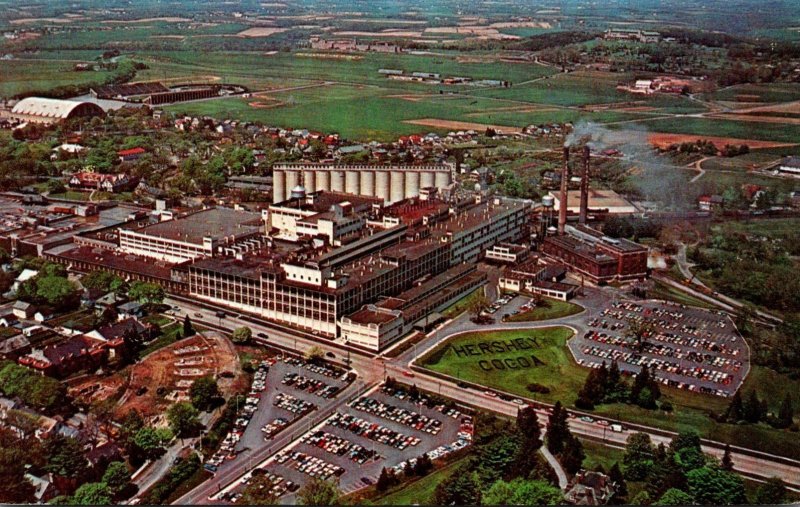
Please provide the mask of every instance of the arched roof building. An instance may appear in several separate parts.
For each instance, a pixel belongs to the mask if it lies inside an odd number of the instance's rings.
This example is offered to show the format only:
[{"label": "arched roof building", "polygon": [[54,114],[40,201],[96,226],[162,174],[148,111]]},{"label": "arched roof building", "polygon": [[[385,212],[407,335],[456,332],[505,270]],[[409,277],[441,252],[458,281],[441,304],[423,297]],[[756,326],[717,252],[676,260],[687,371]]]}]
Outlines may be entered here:
[{"label": "arched roof building", "polygon": [[61,120],[79,117],[85,117],[104,116],[105,114],[102,108],[93,103],[87,102],[55,99],[36,97],[29,97],[18,102],[13,108],[11,112],[12,116],[21,120],[38,123],[53,123]]}]

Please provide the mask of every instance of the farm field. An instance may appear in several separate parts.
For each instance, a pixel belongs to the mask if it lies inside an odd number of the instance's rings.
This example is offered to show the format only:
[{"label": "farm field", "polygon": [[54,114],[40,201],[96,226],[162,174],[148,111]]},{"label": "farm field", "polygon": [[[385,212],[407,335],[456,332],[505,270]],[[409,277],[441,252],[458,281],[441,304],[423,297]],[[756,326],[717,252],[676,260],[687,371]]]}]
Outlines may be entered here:
[{"label": "farm field", "polygon": [[79,72],[74,70],[74,64],[84,60],[68,61],[17,60],[12,63],[2,62],[3,70],[0,74],[0,97],[11,97],[18,94],[25,93],[31,94],[42,93],[53,88],[66,85],[77,85],[97,83],[103,82],[111,73],[106,71],[93,71]]}]

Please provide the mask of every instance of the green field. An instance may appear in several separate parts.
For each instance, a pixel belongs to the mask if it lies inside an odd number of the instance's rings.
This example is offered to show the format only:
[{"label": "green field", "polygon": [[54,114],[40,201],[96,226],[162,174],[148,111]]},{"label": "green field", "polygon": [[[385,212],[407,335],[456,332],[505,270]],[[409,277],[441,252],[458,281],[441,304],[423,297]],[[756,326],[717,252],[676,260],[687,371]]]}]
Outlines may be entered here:
[{"label": "green field", "polygon": [[510,317],[506,320],[513,322],[539,321],[565,317],[582,312],[584,308],[577,304],[558,300],[550,298],[542,298],[542,303],[531,310]]},{"label": "green field", "polygon": [[[486,386],[548,402],[560,401],[571,404],[587,375],[587,371],[574,362],[565,344],[574,333],[566,327],[549,327],[540,329],[528,330],[477,332],[465,334],[452,339],[419,360],[419,364],[430,370]],[[503,352],[485,351],[497,342],[506,343],[510,340],[518,340],[527,345],[528,349],[508,350]],[[537,383],[549,388],[550,392],[546,394],[532,393],[526,389],[527,384]],[[478,354],[471,354],[469,350],[459,353],[465,345],[470,350],[476,350]],[[528,367],[520,366],[519,357],[529,363]],[[528,339],[536,339],[536,344],[531,343]],[[484,351],[479,350],[483,343]],[[506,364],[517,366],[512,368]]]},{"label": "green field", "polygon": [[66,85],[79,85],[97,83],[101,83],[112,74],[107,71],[92,71],[80,72],[74,71],[74,63],[85,60],[69,61],[19,60],[11,62],[2,62],[3,70],[0,74],[0,97],[10,97],[23,93],[43,93],[51,89]]},{"label": "green field", "polygon": [[679,290],[658,280],[654,280],[653,290],[648,291],[648,297],[650,298],[676,302],[682,304],[690,306],[715,310],[719,310],[719,307]]},{"label": "green field", "polygon": [[379,498],[372,500],[373,503],[379,505],[401,505],[430,504],[432,496],[438,484],[451,476],[469,457],[465,457],[447,465],[426,476],[409,483],[403,485],[399,488]]}]

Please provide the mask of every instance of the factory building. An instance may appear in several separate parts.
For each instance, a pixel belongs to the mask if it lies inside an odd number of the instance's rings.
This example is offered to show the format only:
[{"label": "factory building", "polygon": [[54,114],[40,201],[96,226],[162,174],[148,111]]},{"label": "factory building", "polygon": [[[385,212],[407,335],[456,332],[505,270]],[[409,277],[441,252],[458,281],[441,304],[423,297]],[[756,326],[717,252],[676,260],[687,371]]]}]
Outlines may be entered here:
[{"label": "factory building", "polygon": [[304,164],[276,164],[273,169],[273,203],[279,203],[289,199],[293,190],[298,187],[303,187],[308,194],[320,191],[342,193],[378,198],[389,204],[419,196],[422,188],[447,188],[453,181],[453,168],[447,165],[405,166],[344,165],[302,163]]},{"label": "factory building", "polygon": [[148,221],[138,228],[124,228],[119,231],[119,251],[170,263],[178,263],[201,258],[225,255],[232,255],[257,248],[263,239],[263,231],[260,214],[224,208],[212,208],[151,225]]},{"label": "factory building", "polygon": [[[407,332],[442,306],[485,283],[485,276],[475,270],[475,263],[494,243],[517,238],[521,235],[529,206],[525,202],[499,199],[482,203],[475,199],[455,205],[439,202],[425,202],[428,227],[417,223],[419,207],[381,208],[374,198],[327,192],[303,195],[298,193],[291,199],[270,206],[264,214],[270,236],[262,249],[240,255],[199,259],[183,265],[190,295],[256,314],[268,319],[331,338],[342,337],[363,348],[378,350]],[[384,212],[398,219],[384,223],[380,217]],[[341,235],[334,232],[341,226],[348,228]]]}]

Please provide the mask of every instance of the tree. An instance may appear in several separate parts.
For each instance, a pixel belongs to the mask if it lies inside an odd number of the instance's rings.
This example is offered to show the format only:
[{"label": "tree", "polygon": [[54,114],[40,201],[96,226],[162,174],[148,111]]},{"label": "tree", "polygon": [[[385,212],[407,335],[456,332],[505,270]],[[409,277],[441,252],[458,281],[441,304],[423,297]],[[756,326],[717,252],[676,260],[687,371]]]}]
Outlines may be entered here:
[{"label": "tree", "polygon": [[733,471],[734,466],[731,455],[730,444],[726,444],[724,450],[723,456],[721,460],[721,468],[726,471]]},{"label": "tree", "polygon": [[130,483],[131,479],[131,474],[127,465],[124,462],[116,461],[109,464],[103,476],[102,482],[106,484],[113,495],[117,494],[124,490]]},{"label": "tree", "polygon": [[189,337],[194,335],[195,333],[190,316],[187,314],[184,319],[183,324],[183,337]]},{"label": "tree", "polygon": [[748,422],[753,424],[759,422],[765,414],[762,411],[762,404],[759,399],[756,390],[751,390],[742,410],[744,411],[744,419]]},{"label": "tree", "polygon": [[477,472],[470,472],[467,466],[462,466],[451,476],[437,485],[431,502],[436,505],[475,505],[481,503],[481,483]]},{"label": "tree", "polygon": [[625,336],[633,345],[637,350],[641,351],[649,336],[651,336],[655,329],[653,323],[648,319],[642,318],[644,319],[629,318],[626,327]]},{"label": "tree", "polygon": [[380,475],[377,481],[376,486],[377,491],[384,492],[391,487],[397,483],[397,479],[395,474],[394,469],[388,469],[385,467],[383,467]]},{"label": "tree", "polygon": [[700,436],[696,430],[681,431],[670,443],[669,450],[674,455],[674,459],[683,470],[687,472],[694,469],[702,467],[706,464],[706,458],[702,451]]},{"label": "tree", "polygon": [[252,331],[249,327],[243,326],[234,330],[232,334],[232,341],[237,344],[248,344],[252,337]]},{"label": "tree", "polygon": [[199,414],[198,410],[188,402],[180,402],[172,405],[167,411],[167,418],[170,428],[175,435],[179,437],[188,436],[197,430],[201,424],[198,418]]},{"label": "tree", "polygon": [[427,475],[433,468],[433,464],[430,458],[427,453],[423,453],[417,460],[414,467],[414,472],[416,475],[421,477]]},{"label": "tree", "polygon": [[336,485],[331,482],[322,480],[318,478],[313,478],[303,486],[298,492],[298,500],[300,505],[335,505],[339,503],[340,493]]},{"label": "tree", "polygon": [[559,401],[557,401],[548,419],[547,435],[546,436],[548,450],[553,454],[561,454],[569,434],[567,419],[567,413]]},{"label": "tree", "polygon": [[264,474],[254,475],[242,493],[242,497],[238,500],[244,505],[275,505],[279,503],[277,498],[272,491],[273,485],[272,481],[268,479]]},{"label": "tree", "polygon": [[142,427],[134,434],[132,441],[132,454],[139,455],[144,459],[155,459],[162,455],[164,451],[162,441],[155,429],[148,427]]},{"label": "tree", "polygon": [[81,283],[85,288],[103,291],[107,291],[112,290],[112,285],[119,282],[117,281],[122,281],[118,276],[106,271],[92,271],[86,275],[81,279]]},{"label": "tree", "polygon": [[627,480],[636,481],[640,481],[646,478],[653,466],[654,451],[650,437],[647,433],[634,433],[627,438],[625,452],[623,459],[624,469],[624,475]]},{"label": "tree", "polygon": [[728,408],[726,412],[725,417],[726,421],[735,423],[739,421],[744,419],[744,411],[742,398],[740,390],[737,390],[732,398]]},{"label": "tree", "polygon": [[628,494],[627,484],[618,463],[616,461],[609,471],[609,479],[616,484],[616,492],[613,498],[615,503],[623,505]]},{"label": "tree", "polygon": [[632,500],[630,501],[630,505],[642,505],[646,506],[651,504],[651,498],[649,494],[646,490],[642,490],[634,496]]},{"label": "tree", "polygon": [[85,483],[76,490],[69,503],[75,505],[111,505],[113,495],[108,485],[102,482],[95,483]]},{"label": "tree", "polygon": [[45,444],[45,452],[48,458],[45,470],[57,476],[72,479],[80,479],[86,476],[88,469],[88,463],[81,445],[75,438],[66,438],[58,435],[48,438]]},{"label": "tree", "polygon": [[684,506],[693,504],[694,500],[688,493],[676,488],[671,488],[664,493],[653,505],[668,506]]},{"label": "tree", "polygon": [[564,502],[563,495],[561,490],[543,481],[534,481],[521,479],[517,478],[510,482],[506,482],[501,480],[495,482],[486,492],[482,497],[481,502],[482,505],[558,505]]},{"label": "tree", "polygon": [[786,394],[781,404],[778,415],[778,420],[779,424],[778,427],[783,428],[788,428],[793,424],[794,414],[793,408],[792,399],[789,393]]},{"label": "tree", "polygon": [[305,356],[306,360],[311,363],[317,363],[323,360],[325,353],[321,347],[317,346],[313,346],[305,352]]},{"label": "tree", "polygon": [[786,503],[787,490],[785,484],[780,478],[772,477],[767,480],[756,489],[754,503],[758,505],[774,505]]},{"label": "tree", "polygon": [[138,431],[143,428],[145,424],[144,420],[138,410],[134,409],[128,412],[122,421],[119,432],[120,440],[127,451],[130,452],[130,446],[132,446],[134,438]]},{"label": "tree", "polygon": [[0,427],[0,503],[9,504],[33,503],[35,501],[34,494],[34,487],[24,476],[26,472],[26,457],[25,442],[21,440],[12,432]]},{"label": "tree", "polygon": [[190,387],[189,394],[192,404],[196,409],[208,411],[220,400],[220,393],[217,382],[212,376],[206,375],[195,380]]},{"label": "tree", "polygon": [[516,421],[517,431],[520,437],[520,441],[514,461],[517,474],[523,476],[527,476],[535,467],[539,449],[542,445],[541,436],[541,431],[535,410],[530,406],[525,406],[519,410]]},{"label": "tree", "polygon": [[741,477],[713,466],[706,466],[687,472],[687,483],[688,491],[697,503],[704,505],[733,505],[746,503],[744,483]]},{"label": "tree", "polygon": [[137,301],[142,304],[147,304],[151,305],[156,304],[161,304],[166,296],[164,290],[160,285],[155,283],[141,282],[136,281],[130,284],[128,291],[128,297],[133,300]]},{"label": "tree", "polygon": [[78,289],[76,284],[66,278],[58,276],[44,276],[46,277],[36,278],[36,295],[37,299],[51,306],[61,309],[67,309],[76,306],[78,302]]},{"label": "tree", "polygon": [[481,292],[474,295],[470,300],[467,307],[467,311],[475,317],[479,317],[481,313],[489,307],[490,303],[487,297]]},{"label": "tree", "polygon": [[574,475],[581,469],[585,454],[580,440],[570,434],[565,443],[564,449],[560,457],[560,461],[567,473]]}]

